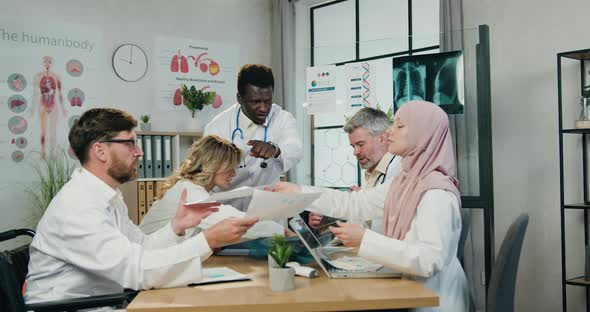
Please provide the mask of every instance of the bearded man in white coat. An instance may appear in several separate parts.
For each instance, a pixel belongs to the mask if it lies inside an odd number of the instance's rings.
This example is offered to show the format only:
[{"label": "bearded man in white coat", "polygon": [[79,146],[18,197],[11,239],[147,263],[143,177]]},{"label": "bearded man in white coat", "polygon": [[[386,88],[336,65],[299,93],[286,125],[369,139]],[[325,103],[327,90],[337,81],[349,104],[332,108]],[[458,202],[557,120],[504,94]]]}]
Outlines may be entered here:
[{"label": "bearded man in white coat", "polygon": [[86,111],[69,131],[69,142],[81,165],[53,199],[39,223],[36,234],[31,244],[25,298],[26,303],[33,303],[123,292],[123,288],[142,289],[180,287],[201,279],[201,263],[211,255],[214,248],[237,241],[258,220],[254,218],[241,218],[225,219],[195,236],[186,238],[185,231],[198,225],[203,218],[218,210],[219,203],[209,203],[185,205],[186,189],[182,192],[175,215],[166,226],[149,235],[143,234],[136,225],[131,222],[119,185],[137,178],[137,163],[143,152],[137,143],[137,136],[133,130],[137,124],[136,120],[128,113],[115,109],[97,108]]},{"label": "bearded man in white coat", "polygon": [[[247,64],[242,67],[238,75],[238,84],[237,103],[222,112],[206,125],[204,135],[214,134],[231,141],[244,151],[244,158],[228,190],[244,186],[254,187],[268,185],[273,185],[279,181],[280,176],[295,166],[303,157],[302,142],[297,133],[295,118],[289,113],[273,102],[274,79],[271,68],[257,64]],[[251,198],[234,200],[229,203],[240,210],[246,211]]]}]

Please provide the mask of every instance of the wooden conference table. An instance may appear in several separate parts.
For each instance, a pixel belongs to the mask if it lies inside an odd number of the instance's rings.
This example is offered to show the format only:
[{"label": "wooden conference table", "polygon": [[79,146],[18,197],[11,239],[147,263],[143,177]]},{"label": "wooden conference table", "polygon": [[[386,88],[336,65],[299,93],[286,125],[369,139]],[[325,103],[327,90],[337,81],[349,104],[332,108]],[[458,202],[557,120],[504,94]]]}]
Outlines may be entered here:
[{"label": "wooden conference table", "polygon": [[253,259],[246,257],[213,256],[204,263],[204,267],[228,267],[252,277],[254,281],[247,281],[177,288],[142,291],[127,308],[127,312],[186,311],[340,311],[375,309],[398,309],[433,306],[438,306],[438,296],[434,293],[415,281],[402,279],[329,279],[322,270],[319,278],[295,277],[296,290],[286,292],[272,292],[268,284],[268,266],[267,261]]}]

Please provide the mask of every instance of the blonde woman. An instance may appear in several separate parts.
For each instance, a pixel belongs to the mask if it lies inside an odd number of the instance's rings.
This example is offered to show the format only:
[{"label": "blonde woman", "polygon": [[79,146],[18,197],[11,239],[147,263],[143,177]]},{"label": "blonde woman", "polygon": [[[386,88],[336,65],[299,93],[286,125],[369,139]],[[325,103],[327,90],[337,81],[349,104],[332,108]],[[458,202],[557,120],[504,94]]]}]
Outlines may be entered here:
[{"label": "blonde woman", "polygon": [[[208,135],[193,144],[187,153],[187,157],[173,174],[164,182],[160,196],[154,203],[140,224],[140,229],[147,234],[154,232],[165,226],[174,215],[179,199],[183,190],[187,191],[186,202],[195,202],[203,200],[210,196],[209,192],[216,186],[222,189],[227,189],[236,173],[236,169],[242,160],[242,151],[234,144],[215,135]],[[204,219],[199,225],[199,229],[206,229],[227,218],[244,218],[246,214],[228,205],[222,205],[217,212]],[[273,222],[264,221],[256,224],[250,229],[246,238],[253,238],[283,232],[283,227]]]}]

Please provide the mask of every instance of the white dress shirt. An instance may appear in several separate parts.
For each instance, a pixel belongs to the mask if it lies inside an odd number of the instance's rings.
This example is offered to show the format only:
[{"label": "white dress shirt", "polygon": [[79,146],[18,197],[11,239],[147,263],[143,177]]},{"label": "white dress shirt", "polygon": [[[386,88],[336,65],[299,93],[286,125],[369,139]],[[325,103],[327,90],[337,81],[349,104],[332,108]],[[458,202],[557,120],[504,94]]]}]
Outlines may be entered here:
[{"label": "white dress shirt", "polygon": [[[244,186],[252,187],[266,185],[274,185],[279,181],[280,175],[294,167],[303,157],[303,147],[297,131],[295,118],[289,113],[276,104],[272,104],[272,108],[263,125],[253,124],[242,112],[238,114],[240,103],[236,103],[219,114],[205,126],[204,135],[214,134],[233,142],[246,153],[244,161],[246,167],[237,169],[237,174],[232,181],[229,190]],[[267,140],[276,144],[281,150],[279,157],[266,160],[267,168],[261,168],[260,164],[264,159],[251,157],[248,155],[251,147],[245,144],[250,140],[257,140],[264,141],[266,128]],[[228,203],[242,211],[246,211],[251,198],[230,201]],[[237,118],[239,122],[239,128],[243,133],[243,140],[241,137],[236,124]],[[215,191],[219,191],[216,187]]]},{"label": "white dress shirt", "polygon": [[146,236],[129,220],[126,206],[119,191],[113,189],[86,169],[76,169],[71,179],[54,198],[39,223],[36,234],[30,246],[30,253],[25,300],[29,303],[122,292],[124,288],[145,289],[183,286],[201,278],[201,262],[208,258],[212,253],[204,236],[200,235],[187,239],[176,236],[169,224],[151,235]]},{"label": "white dress shirt", "polygon": [[[398,240],[382,235],[370,230],[366,230],[361,243],[358,254],[363,257],[402,272],[406,276],[414,278],[439,295],[439,307],[415,309],[417,311],[440,312],[467,312],[469,306],[467,281],[462,268],[456,256],[461,228],[461,218],[457,197],[452,193],[438,188],[425,192],[418,205],[416,215],[404,240]],[[391,182],[387,182],[374,188],[355,192],[345,192],[322,189],[322,196],[313,203],[309,210],[340,218],[355,219],[365,219],[380,213],[383,217],[385,196]],[[319,191],[316,187],[303,186],[303,192]]]}]

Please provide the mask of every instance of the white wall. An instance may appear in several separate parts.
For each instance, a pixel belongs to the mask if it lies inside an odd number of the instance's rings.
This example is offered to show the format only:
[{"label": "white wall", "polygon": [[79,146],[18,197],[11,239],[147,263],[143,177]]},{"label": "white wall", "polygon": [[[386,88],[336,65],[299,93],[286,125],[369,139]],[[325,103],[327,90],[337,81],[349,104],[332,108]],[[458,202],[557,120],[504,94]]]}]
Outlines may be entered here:
[{"label": "white wall", "polygon": [[[519,1],[503,0],[464,0],[464,19],[466,28],[484,24],[490,25],[491,50],[491,70],[495,205],[495,234],[497,251],[510,223],[521,213],[526,212],[531,216],[525,240],[518,275],[516,297],[516,311],[561,311],[561,278],[559,194],[556,52],[590,48],[587,32],[590,2],[586,0],[553,1],[549,0],[523,0]],[[581,212],[566,212],[568,276],[583,275],[583,232]],[[581,201],[580,154],[580,136],[570,136],[565,146],[567,175],[566,188],[570,201]],[[564,78],[568,85],[564,90],[564,104],[578,107],[576,96],[579,92],[579,75],[573,62],[569,62],[564,69]],[[568,286],[568,311],[583,311],[585,301],[582,287]],[[571,126],[574,113],[566,113],[563,120]]]},{"label": "white wall", "polygon": [[[237,71],[242,64],[249,63],[271,64],[271,0],[225,0],[221,1],[209,0],[194,1],[182,0],[159,1],[153,0],[111,0],[89,1],[60,0],[50,1],[10,1],[0,0],[0,18],[18,17],[24,23],[39,23],[48,19],[75,24],[86,25],[99,28],[102,33],[102,41],[104,48],[100,53],[99,65],[105,68],[104,79],[99,86],[104,90],[97,102],[105,106],[120,108],[129,111],[135,116],[152,112],[152,129],[160,131],[182,129],[184,123],[192,122],[188,111],[153,114],[155,71],[153,66],[149,67],[145,78],[136,83],[126,83],[116,77],[112,69],[111,58],[115,48],[124,43],[135,43],[144,48],[150,61],[153,53],[153,40],[158,36],[169,36],[233,44],[237,50]],[[30,204],[20,185],[15,185],[13,176],[0,175],[0,230],[22,226],[28,217]],[[24,175],[31,174],[23,165]]]}]

